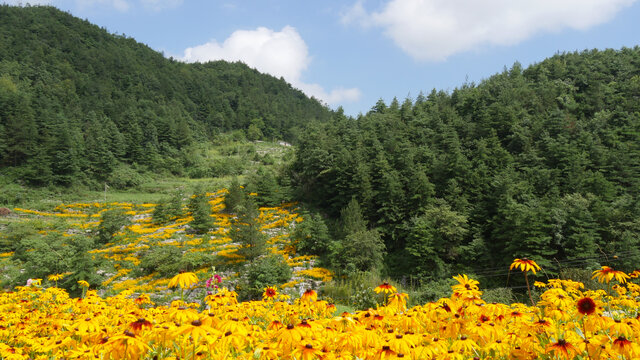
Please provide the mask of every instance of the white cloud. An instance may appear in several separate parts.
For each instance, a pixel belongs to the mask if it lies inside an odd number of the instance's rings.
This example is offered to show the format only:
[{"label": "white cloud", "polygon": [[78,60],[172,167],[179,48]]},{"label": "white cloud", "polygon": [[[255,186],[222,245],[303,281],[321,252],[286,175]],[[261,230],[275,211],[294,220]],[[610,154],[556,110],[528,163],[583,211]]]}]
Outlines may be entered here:
[{"label": "white cloud", "polygon": [[346,89],[340,88],[327,92],[319,84],[309,84],[302,81],[303,72],[306,71],[311,61],[306,43],[293,27],[286,26],[280,31],[275,31],[261,26],[255,30],[239,30],[232,33],[222,44],[214,40],[207,43],[186,49],[182,60],[188,62],[204,62],[216,60],[240,61],[260,71],[278,77],[282,77],[293,85],[306,93],[330,104],[354,101],[359,99],[361,92],[357,89]]},{"label": "white cloud", "polygon": [[464,0],[391,0],[378,12],[367,13],[359,0],[342,17],[343,23],[358,22],[365,26],[373,25],[383,28],[384,33],[389,37],[403,50],[417,60],[441,61],[454,54],[475,49],[481,46],[492,45],[504,46],[516,44],[538,34],[559,31],[566,28],[581,30],[609,21],[622,9],[632,4],[636,0],[486,0],[482,1]]}]

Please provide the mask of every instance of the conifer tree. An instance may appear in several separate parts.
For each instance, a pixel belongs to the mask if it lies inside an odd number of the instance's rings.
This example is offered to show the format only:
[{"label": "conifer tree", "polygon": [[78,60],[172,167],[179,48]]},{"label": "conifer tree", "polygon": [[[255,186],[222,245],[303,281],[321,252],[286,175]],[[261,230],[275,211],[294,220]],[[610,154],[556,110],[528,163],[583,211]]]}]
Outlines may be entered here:
[{"label": "conifer tree", "polygon": [[190,199],[188,205],[188,209],[194,219],[189,224],[192,229],[201,234],[208,232],[213,225],[211,206],[208,201],[208,198],[204,190],[200,188],[196,190],[194,194]]},{"label": "conifer tree", "polygon": [[244,257],[247,261],[251,262],[260,256],[266,254],[267,236],[260,230],[261,226],[259,220],[259,208],[251,197],[247,197],[243,204],[236,206],[238,216],[233,220],[230,232],[230,236],[234,242],[238,243],[242,246],[238,250],[238,254]]}]

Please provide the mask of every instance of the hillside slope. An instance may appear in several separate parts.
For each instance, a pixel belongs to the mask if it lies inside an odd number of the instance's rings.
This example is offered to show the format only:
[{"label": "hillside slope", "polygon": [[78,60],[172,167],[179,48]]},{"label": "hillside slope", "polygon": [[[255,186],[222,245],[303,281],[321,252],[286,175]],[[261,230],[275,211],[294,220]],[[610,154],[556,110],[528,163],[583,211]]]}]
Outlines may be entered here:
[{"label": "hillside slope", "polygon": [[[381,230],[386,244],[388,271],[395,276],[417,275],[418,279],[445,278],[460,272],[472,272],[503,284],[508,275],[505,269],[513,258],[531,258],[544,265],[548,274],[572,268],[597,269],[600,263],[633,271],[640,259],[640,47],[622,49],[559,54],[525,69],[518,64],[477,84],[467,84],[449,93],[434,91],[428,95],[389,104],[380,101],[364,116],[351,120],[337,113],[333,120],[305,133],[298,147],[293,178],[304,200],[316,204],[336,219],[352,198],[357,199],[370,226]],[[340,254],[331,254],[327,259],[334,259]]]},{"label": "hillside slope", "polygon": [[188,153],[184,149],[221,131],[242,130],[254,137],[294,139],[298,128],[307,123],[328,118],[331,111],[314,99],[310,99],[284,81],[261,73],[242,64],[219,61],[202,64],[186,64],[170,59],[131,38],[110,34],[105,30],[51,7],[14,7],[2,5],[0,9],[0,166],[13,168],[12,173],[18,178],[35,185],[58,184],[67,185],[80,181],[105,179],[119,164],[137,164],[153,171],[164,169],[179,173],[188,160]]}]

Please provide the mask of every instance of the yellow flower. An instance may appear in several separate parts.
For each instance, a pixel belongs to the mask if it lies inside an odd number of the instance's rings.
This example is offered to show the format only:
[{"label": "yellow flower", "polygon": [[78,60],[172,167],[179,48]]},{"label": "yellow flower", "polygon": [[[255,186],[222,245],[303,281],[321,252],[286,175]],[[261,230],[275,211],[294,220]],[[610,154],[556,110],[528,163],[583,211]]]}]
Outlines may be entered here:
[{"label": "yellow flower", "polygon": [[169,281],[168,285],[169,289],[174,287],[179,286],[183,289],[190,287],[198,282],[198,278],[196,274],[192,272],[182,272],[175,276]]},{"label": "yellow flower", "polygon": [[592,279],[596,279],[602,283],[608,283],[614,278],[620,283],[625,283],[630,277],[625,273],[621,271],[615,270],[608,266],[604,266],[599,270],[593,271]]},{"label": "yellow flower", "polygon": [[270,286],[265,288],[264,287],[264,292],[262,296],[263,298],[263,300],[269,300],[273,299],[278,295],[277,288],[272,286]]},{"label": "yellow flower", "polygon": [[388,283],[389,282],[385,282],[377,287],[373,290],[377,293],[381,293],[382,292],[386,294],[393,293],[397,292],[396,291],[396,288]]},{"label": "yellow flower", "polygon": [[151,348],[146,343],[130,331],[127,330],[123,333],[109,338],[109,339],[105,346],[112,358],[131,359],[138,359]]},{"label": "yellow flower", "polygon": [[77,282],[80,286],[87,288],[91,285],[86,281],[84,280],[81,280]]},{"label": "yellow flower", "polygon": [[56,274],[48,275],[47,279],[50,281],[56,281],[56,282],[63,279],[65,277],[66,273],[60,273]]},{"label": "yellow flower", "polygon": [[519,268],[521,271],[525,272],[532,271],[534,275],[535,274],[537,273],[535,272],[541,270],[540,266],[534,261],[529,259],[523,258],[522,259],[516,258],[510,266],[510,270],[515,268]]}]

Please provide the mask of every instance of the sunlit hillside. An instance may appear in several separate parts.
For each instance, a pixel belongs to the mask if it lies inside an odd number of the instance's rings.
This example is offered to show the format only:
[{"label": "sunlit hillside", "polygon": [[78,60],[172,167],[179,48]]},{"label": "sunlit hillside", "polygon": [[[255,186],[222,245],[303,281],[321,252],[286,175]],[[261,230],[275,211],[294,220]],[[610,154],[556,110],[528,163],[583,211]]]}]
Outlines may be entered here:
[{"label": "sunlit hillside", "polygon": [[[224,286],[236,286],[246,264],[242,256],[237,253],[242,244],[234,243],[229,234],[235,215],[224,211],[224,199],[227,189],[205,194],[211,210],[212,227],[205,234],[194,233],[190,226],[194,219],[187,207],[182,209],[184,214],[162,224],[155,223],[152,217],[157,204],[147,203],[137,204],[120,202],[106,203],[80,203],[62,204],[47,212],[20,208],[13,209],[17,216],[5,221],[15,226],[38,230],[31,248],[26,248],[30,243],[19,245],[17,250],[0,254],[0,265],[3,269],[2,283],[16,285],[16,279],[44,277],[44,284],[53,285],[59,281],[48,281],[45,275],[59,274],[61,283],[68,284],[67,289],[80,290],[73,282],[80,280],[94,280],[90,287],[102,293],[112,294],[124,291],[149,294],[156,300],[169,301],[178,294],[167,288],[168,280],[178,271],[194,271],[201,280],[197,288],[189,290],[188,297],[201,297],[207,290],[205,283],[207,279],[216,276]],[[293,293],[300,293],[303,289],[331,279],[331,271],[314,266],[315,256],[298,256],[289,237],[291,230],[304,219],[297,213],[298,209],[295,203],[286,203],[276,207],[260,207],[258,220],[261,232],[267,235],[267,252],[281,257],[292,270],[292,276],[286,283],[274,284]],[[78,268],[55,255],[58,247],[69,248],[97,231],[104,218],[103,214],[119,209],[130,219],[128,225],[118,229],[107,242],[91,249],[85,249],[97,266],[94,272]],[[28,274],[15,266],[31,269],[39,268],[39,273]],[[7,238],[6,232],[0,236],[4,244],[15,240]],[[53,258],[49,261],[44,257],[53,253]],[[171,256],[155,261],[154,257]],[[221,270],[215,271],[211,266],[216,266]],[[29,262],[39,262],[32,266]]]}]

